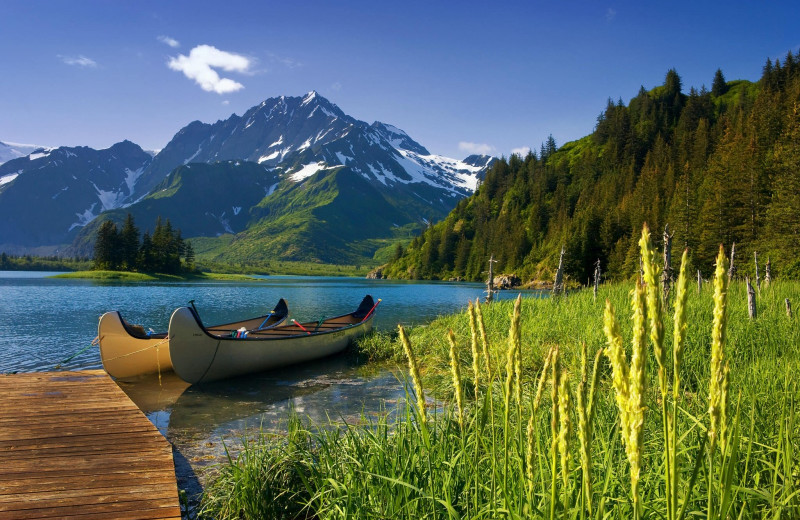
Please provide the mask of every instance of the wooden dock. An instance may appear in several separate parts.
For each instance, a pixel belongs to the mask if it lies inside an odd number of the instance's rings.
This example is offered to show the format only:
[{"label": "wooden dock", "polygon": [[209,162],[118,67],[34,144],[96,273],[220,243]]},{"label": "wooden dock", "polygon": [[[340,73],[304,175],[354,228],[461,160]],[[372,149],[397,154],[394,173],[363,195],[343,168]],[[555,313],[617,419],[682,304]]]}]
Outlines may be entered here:
[{"label": "wooden dock", "polygon": [[0,517],[4,520],[49,518],[90,520],[110,518],[124,520],[181,519],[171,446],[146,417],[104,371],[97,370],[78,372],[50,372],[0,375]]}]

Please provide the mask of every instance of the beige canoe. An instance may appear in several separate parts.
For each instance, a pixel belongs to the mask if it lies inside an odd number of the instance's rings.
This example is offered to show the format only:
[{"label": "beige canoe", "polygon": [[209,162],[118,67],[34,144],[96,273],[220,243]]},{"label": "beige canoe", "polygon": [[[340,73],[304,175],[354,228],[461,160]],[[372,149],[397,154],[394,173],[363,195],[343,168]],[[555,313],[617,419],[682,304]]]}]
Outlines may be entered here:
[{"label": "beige canoe", "polygon": [[314,322],[302,323],[294,322],[264,330],[251,332],[245,337],[235,338],[216,335],[211,329],[205,328],[195,310],[190,307],[182,307],[173,312],[169,326],[170,353],[175,373],[186,382],[193,384],[218,380],[273,369],[338,353],[356,338],[371,330],[374,311],[378,304],[367,294],[355,312]]},{"label": "beige canoe", "polygon": [[[173,370],[167,333],[146,333],[143,327],[128,323],[117,310],[101,315],[98,326],[98,334],[101,358],[104,368],[108,374],[117,379],[129,379],[148,374]],[[288,316],[288,307],[285,300],[281,299],[270,314],[231,323],[216,325],[208,329],[214,334],[231,336],[237,334],[243,328],[248,331],[261,330],[276,326],[284,322]]]}]

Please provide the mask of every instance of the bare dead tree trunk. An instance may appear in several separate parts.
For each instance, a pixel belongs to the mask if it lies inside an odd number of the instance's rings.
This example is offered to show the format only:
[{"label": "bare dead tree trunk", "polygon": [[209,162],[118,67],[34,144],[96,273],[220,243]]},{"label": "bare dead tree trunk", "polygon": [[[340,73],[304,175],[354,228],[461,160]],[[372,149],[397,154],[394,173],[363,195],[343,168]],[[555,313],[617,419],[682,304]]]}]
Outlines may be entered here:
[{"label": "bare dead tree trunk", "polygon": [[766,286],[769,286],[771,282],[771,261],[769,256],[767,262],[765,265],[765,277],[764,281]]},{"label": "bare dead tree trunk", "polygon": [[789,298],[785,298],[785,304],[787,316],[791,319],[792,317],[792,313],[791,304]]},{"label": "bare dead tree trunk", "polygon": [[493,264],[497,262],[492,254],[488,262],[489,264],[487,284],[485,303],[490,304],[493,300],[495,294],[493,270]]},{"label": "bare dead tree trunk", "polygon": [[761,286],[760,282],[759,269],[757,251],[754,251],[755,272],[756,286],[760,293]]},{"label": "bare dead tree trunk", "polygon": [[749,276],[746,278],[748,309],[749,318],[752,319],[756,318],[757,313],[756,306],[756,300],[755,291],[751,284]]},{"label": "bare dead tree trunk", "polygon": [[594,299],[596,302],[597,295],[601,274],[600,259],[598,258],[595,264],[594,277]]},{"label": "bare dead tree trunk", "polygon": [[673,271],[671,267],[671,256],[672,238],[675,233],[669,234],[668,224],[666,223],[663,236],[664,244],[663,256],[664,266],[661,277],[663,292],[663,297],[665,304],[669,301],[669,297],[673,276]]},{"label": "bare dead tree trunk", "polygon": [[731,249],[730,264],[728,273],[729,283],[735,278],[736,270],[734,263],[735,249],[735,242],[734,242]]},{"label": "bare dead tree trunk", "polygon": [[563,263],[565,252],[564,246],[562,246],[560,254],[558,269],[557,269],[553,286],[553,294],[563,293],[564,289],[563,280]]},{"label": "bare dead tree trunk", "polygon": [[698,268],[697,273],[697,289],[699,295],[701,293],[702,285],[702,278],[700,270]]}]

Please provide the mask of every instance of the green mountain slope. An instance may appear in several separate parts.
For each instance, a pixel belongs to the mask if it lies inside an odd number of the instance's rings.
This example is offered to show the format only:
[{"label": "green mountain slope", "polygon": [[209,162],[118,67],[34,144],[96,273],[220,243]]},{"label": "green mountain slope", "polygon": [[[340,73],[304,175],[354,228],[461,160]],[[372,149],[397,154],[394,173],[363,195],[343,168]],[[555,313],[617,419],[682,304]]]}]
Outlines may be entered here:
[{"label": "green mountain slope", "polygon": [[97,230],[104,220],[110,219],[121,226],[129,212],[140,226],[151,225],[157,216],[168,219],[174,228],[180,229],[184,238],[216,236],[202,239],[197,256],[207,261],[230,263],[262,263],[265,259],[359,265],[369,264],[376,251],[421,230],[420,220],[441,215],[422,202],[409,202],[401,197],[391,198],[362,176],[346,166],[324,169],[300,181],[288,177],[279,169],[274,170],[247,161],[221,161],[212,164],[194,163],[176,168],[147,197],[125,208],[107,212],[84,228],[73,245],[74,254],[91,255]]},{"label": "green mountain slope", "polygon": [[679,75],[673,69],[667,73],[664,84],[648,92],[643,89],[627,105],[610,100],[591,135],[557,149],[552,137],[538,153],[501,160],[488,171],[485,181],[472,197],[462,200],[447,218],[412,241],[403,254],[384,269],[391,278],[460,278],[482,280],[490,254],[499,260],[496,272],[515,272],[524,279],[551,279],[561,247],[565,246],[567,275],[580,282],[586,282],[599,258],[604,273],[617,278],[629,276],[639,268],[635,239],[644,221],[659,235],[669,223],[676,253],[689,246],[695,265],[708,274],[720,243],[729,248],[734,241],[742,272],[752,269],[754,251],[758,251],[762,267],[770,257],[773,273],[800,275],[800,75],[798,59],[789,52],[782,64],[768,61],[759,83],[743,81],[726,82],[719,70],[709,91],[692,89],[684,95]]},{"label": "green mountain slope", "polygon": [[120,228],[129,212],[144,231],[148,225],[152,226],[157,216],[169,219],[173,227],[181,230],[184,237],[189,237],[212,233],[218,235],[244,230],[250,221],[249,209],[260,201],[281,180],[274,172],[257,164],[241,161],[223,161],[211,164],[194,163],[176,168],[146,197],[130,206],[106,212],[83,228],[73,244],[76,255],[92,255],[95,234],[104,220],[113,220]]},{"label": "green mountain slope", "polygon": [[318,172],[301,183],[286,181],[272,194],[261,201],[250,213],[254,223],[235,237],[226,250],[213,259],[221,261],[253,261],[263,258],[314,261],[329,263],[362,263],[393,237],[386,231],[394,229],[398,233],[408,225],[415,226],[413,215],[396,207],[360,175],[345,167]]}]

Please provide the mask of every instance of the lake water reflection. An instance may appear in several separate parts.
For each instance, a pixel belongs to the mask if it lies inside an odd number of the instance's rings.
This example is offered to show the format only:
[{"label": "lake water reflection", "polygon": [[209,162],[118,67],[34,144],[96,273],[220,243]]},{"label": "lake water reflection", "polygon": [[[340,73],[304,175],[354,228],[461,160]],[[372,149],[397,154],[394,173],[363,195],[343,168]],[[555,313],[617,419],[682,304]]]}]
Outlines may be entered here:
[{"label": "lake water reflection", "polygon": [[[427,323],[438,316],[462,310],[468,301],[483,296],[481,284],[389,281],[354,278],[271,276],[251,282],[177,282],[129,283],[47,278],[53,273],[0,271],[0,372],[55,370],[59,363],[85,349],[59,369],[77,370],[102,367],[97,347],[88,347],[95,337],[98,317],[108,310],[119,310],[127,320],[161,331],[166,330],[172,310],[193,300],[206,323],[219,323],[267,313],[282,296],[288,302],[291,316],[301,321],[346,313],[354,309],[366,293],[382,299],[373,324],[379,330],[394,329],[398,324],[415,325]],[[355,366],[347,356],[336,356],[324,360],[248,377],[190,388],[171,373],[120,385],[176,448],[176,462],[182,488],[197,487],[196,471],[225,455],[221,439],[234,443],[247,428],[281,429],[291,408],[313,421],[350,420],[394,408],[403,394],[400,370],[386,365]],[[514,298],[517,292],[505,292],[499,298]]]}]

